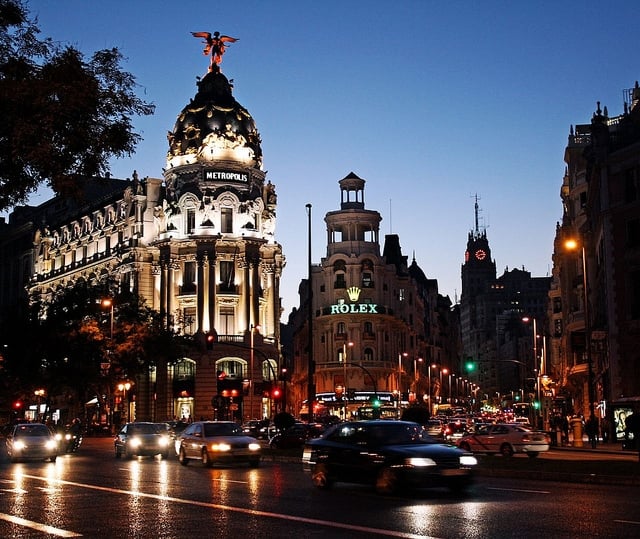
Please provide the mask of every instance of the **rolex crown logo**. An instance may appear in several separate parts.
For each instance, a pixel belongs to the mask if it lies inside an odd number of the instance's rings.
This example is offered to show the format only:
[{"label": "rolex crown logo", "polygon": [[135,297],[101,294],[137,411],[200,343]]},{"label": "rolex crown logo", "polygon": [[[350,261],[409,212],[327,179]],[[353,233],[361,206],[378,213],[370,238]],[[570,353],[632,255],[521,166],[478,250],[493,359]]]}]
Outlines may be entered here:
[{"label": "rolex crown logo", "polygon": [[347,293],[349,298],[351,302],[355,302],[358,301],[361,290],[360,288],[354,286],[347,289]]}]

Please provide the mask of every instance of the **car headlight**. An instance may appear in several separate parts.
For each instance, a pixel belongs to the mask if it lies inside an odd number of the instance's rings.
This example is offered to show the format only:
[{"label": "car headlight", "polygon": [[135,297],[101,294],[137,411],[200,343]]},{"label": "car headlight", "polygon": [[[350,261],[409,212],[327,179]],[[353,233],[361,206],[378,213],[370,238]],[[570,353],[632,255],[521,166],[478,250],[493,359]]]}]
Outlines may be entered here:
[{"label": "car headlight", "polygon": [[72,435],[70,433],[66,433],[65,436],[65,440],[67,440],[67,441],[72,439]]},{"label": "car headlight", "polygon": [[436,466],[437,464],[433,459],[421,457],[410,458],[406,459],[406,464],[412,466],[417,467]]},{"label": "car headlight", "polygon": [[47,441],[45,445],[46,448],[51,450],[57,448],[57,443],[55,439],[51,439]]},{"label": "car headlight", "polygon": [[471,455],[464,455],[460,457],[460,464],[464,466],[472,466],[477,465],[477,458]]},{"label": "car headlight", "polygon": [[169,438],[165,437],[166,436],[161,436],[158,443],[162,447],[167,447],[169,444]]},{"label": "car headlight", "polygon": [[61,433],[56,433],[55,436],[56,440],[61,441],[63,437]]},{"label": "car headlight", "polygon": [[257,443],[253,442],[255,443],[250,443],[248,447],[250,451],[257,451],[261,449],[261,447],[259,443]]},{"label": "car headlight", "polygon": [[227,443],[221,442],[219,443],[215,443],[211,444],[210,449],[213,451],[222,452],[231,451],[231,446]]},{"label": "car headlight", "polygon": [[128,443],[133,447],[137,447],[141,445],[141,439],[136,437],[134,437],[130,439]]},{"label": "car headlight", "polygon": [[26,448],[26,444],[22,441],[20,440],[16,440],[14,443],[14,449],[18,450],[22,450]]}]

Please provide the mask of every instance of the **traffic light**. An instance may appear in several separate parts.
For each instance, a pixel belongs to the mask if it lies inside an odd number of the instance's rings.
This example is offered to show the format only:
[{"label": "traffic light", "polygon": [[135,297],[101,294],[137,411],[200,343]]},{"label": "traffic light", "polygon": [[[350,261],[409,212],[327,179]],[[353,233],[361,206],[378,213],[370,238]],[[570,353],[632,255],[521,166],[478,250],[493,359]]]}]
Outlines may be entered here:
[{"label": "traffic light", "polygon": [[373,408],[380,408],[381,404],[380,399],[379,400],[378,396],[373,396],[371,397],[370,398],[370,403]]},{"label": "traffic light", "polygon": [[206,349],[209,350],[213,350],[213,346],[215,342],[215,335],[212,333],[207,333],[206,336]]},{"label": "traffic light", "polygon": [[476,363],[470,358],[466,360],[465,365],[465,370],[469,373],[474,372],[476,369]]},{"label": "traffic light", "polygon": [[272,398],[276,400],[280,398],[281,396],[281,390],[277,387],[273,389],[271,393]]},{"label": "traffic light", "polygon": [[534,401],[533,404],[533,408],[537,410],[540,408],[540,402],[538,401]]}]

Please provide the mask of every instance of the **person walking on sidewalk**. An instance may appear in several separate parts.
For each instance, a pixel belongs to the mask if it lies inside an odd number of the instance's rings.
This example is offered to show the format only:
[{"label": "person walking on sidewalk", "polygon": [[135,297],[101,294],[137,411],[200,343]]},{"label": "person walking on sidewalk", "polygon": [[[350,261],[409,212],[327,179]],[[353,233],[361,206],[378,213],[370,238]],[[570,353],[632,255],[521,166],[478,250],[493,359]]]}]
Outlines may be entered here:
[{"label": "person walking on sidewalk", "polygon": [[588,420],[585,426],[586,433],[590,444],[593,449],[595,449],[597,445],[598,431],[598,424],[597,420],[594,415],[591,415]]}]

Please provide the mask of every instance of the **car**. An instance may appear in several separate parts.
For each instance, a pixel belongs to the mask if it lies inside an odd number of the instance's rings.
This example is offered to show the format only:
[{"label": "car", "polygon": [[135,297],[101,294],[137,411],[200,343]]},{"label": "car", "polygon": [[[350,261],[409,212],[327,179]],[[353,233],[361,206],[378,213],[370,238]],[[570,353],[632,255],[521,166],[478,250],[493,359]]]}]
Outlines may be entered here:
[{"label": "car", "polygon": [[302,447],[308,439],[319,437],[324,430],[324,426],[320,424],[297,423],[272,437],[269,443],[270,447],[276,449],[285,449]]},{"label": "car", "polygon": [[421,425],[408,421],[386,420],[367,420],[363,421],[348,421],[330,428],[319,438],[307,441],[303,451],[303,468],[310,473],[312,482],[317,488],[326,489],[338,482],[372,484],[378,494],[393,494],[402,486],[414,488],[446,487],[456,492],[463,492],[473,483],[476,458],[469,452],[441,442],[429,436]]},{"label": "car", "polygon": [[169,427],[166,423],[140,422],[132,422],[124,425],[117,434],[114,440],[115,455],[116,459],[122,457],[131,458],[135,456],[153,456],[160,455],[162,459],[168,458],[170,450],[171,439]]},{"label": "car", "polygon": [[176,449],[179,461],[183,465],[187,465],[190,460],[200,460],[206,468],[218,463],[228,464],[238,462],[248,463],[249,467],[259,467],[261,458],[261,447],[259,442],[256,438],[245,435],[242,429],[237,423],[230,421],[199,421],[191,424],[184,430],[176,441]]},{"label": "car", "polygon": [[444,439],[454,444],[455,444],[458,439],[462,438],[467,429],[467,423],[465,419],[461,419],[451,419],[445,424],[444,429]]},{"label": "car", "polygon": [[548,451],[550,446],[550,438],[547,433],[533,430],[518,424],[499,423],[481,427],[472,433],[467,433],[457,441],[457,446],[467,451],[487,453],[499,453],[505,456],[511,456],[515,453],[524,453],[533,458],[538,456],[540,452]]},{"label": "car", "polygon": [[428,434],[434,438],[440,440],[445,440],[445,427],[442,421],[438,419],[429,419],[424,425],[425,428]]},{"label": "car", "polygon": [[20,460],[48,460],[55,462],[58,455],[58,443],[56,439],[55,434],[47,425],[40,423],[21,423],[11,427],[6,434],[6,446],[7,454],[12,462],[16,462]]}]

